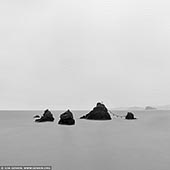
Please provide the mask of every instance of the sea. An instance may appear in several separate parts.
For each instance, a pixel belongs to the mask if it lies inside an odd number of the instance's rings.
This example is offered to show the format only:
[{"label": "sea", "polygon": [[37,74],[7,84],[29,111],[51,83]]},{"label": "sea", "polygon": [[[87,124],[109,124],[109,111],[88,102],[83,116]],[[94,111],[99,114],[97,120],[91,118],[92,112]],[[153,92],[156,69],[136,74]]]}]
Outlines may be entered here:
[{"label": "sea", "polygon": [[[65,111],[53,110],[52,112],[55,118],[54,122],[35,123],[33,116],[38,115],[42,115],[44,111],[40,110],[12,111],[0,111],[0,166],[50,166],[55,170],[170,170],[170,110],[136,110],[132,110],[137,120],[126,120],[122,117],[118,117],[111,115],[113,120],[105,121],[83,120],[79,117],[86,114],[90,111],[82,110],[72,110],[76,123],[74,126],[58,125],[59,115]],[[112,110],[113,113],[122,116],[126,115],[129,110]]]}]

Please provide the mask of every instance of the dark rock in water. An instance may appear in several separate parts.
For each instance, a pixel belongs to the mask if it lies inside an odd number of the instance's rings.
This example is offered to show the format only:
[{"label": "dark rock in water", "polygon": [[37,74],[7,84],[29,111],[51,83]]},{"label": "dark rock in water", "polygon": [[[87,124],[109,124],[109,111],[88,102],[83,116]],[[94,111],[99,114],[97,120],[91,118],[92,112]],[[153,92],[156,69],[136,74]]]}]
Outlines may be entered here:
[{"label": "dark rock in water", "polygon": [[69,125],[74,125],[75,124],[75,120],[74,120],[72,112],[69,110],[67,110],[67,111],[60,115],[60,119],[58,123],[58,124]]},{"label": "dark rock in water", "polygon": [[45,109],[43,116],[42,115],[40,119],[37,119],[34,121],[39,122],[43,122],[50,121],[54,121],[54,118],[51,112],[47,109],[46,111]]},{"label": "dark rock in water", "polygon": [[32,118],[40,118],[40,116],[38,115],[36,115]]},{"label": "dark rock in water", "polygon": [[104,104],[100,103],[97,103],[96,107],[94,107],[92,111],[91,111],[87,114],[81,117],[80,118],[80,119],[84,119],[97,120],[111,120],[111,117],[109,113],[108,114],[108,109],[106,108]]},{"label": "dark rock in water", "polygon": [[129,111],[125,117],[125,119],[136,119],[134,116],[134,114],[130,112]]}]

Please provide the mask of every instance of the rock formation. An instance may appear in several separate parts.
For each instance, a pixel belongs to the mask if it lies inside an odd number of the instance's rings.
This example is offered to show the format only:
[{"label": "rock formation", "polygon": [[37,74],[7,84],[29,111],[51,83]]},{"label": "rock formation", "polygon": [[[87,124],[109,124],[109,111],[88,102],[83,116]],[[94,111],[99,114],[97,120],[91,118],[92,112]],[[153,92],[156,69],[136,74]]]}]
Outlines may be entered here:
[{"label": "rock formation", "polygon": [[72,112],[69,110],[67,110],[67,111],[60,115],[60,119],[58,123],[58,124],[69,125],[74,125],[75,124],[75,120],[74,120]]},{"label": "rock formation", "polygon": [[128,120],[132,119],[136,119],[134,116],[134,114],[130,112],[129,111],[125,117],[125,119],[130,119]]},{"label": "rock formation", "polygon": [[40,119],[37,119],[34,121],[39,122],[43,122],[50,121],[54,121],[54,118],[51,112],[47,109],[46,111],[45,109],[43,116],[42,115]]},{"label": "rock formation", "polygon": [[97,103],[96,107],[94,107],[92,111],[91,111],[87,114],[81,117],[80,118],[80,119],[84,119],[97,120],[111,120],[111,117],[109,113],[108,114],[108,109],[106,108],[104,104],[100,103]]},{"label": "rock formation", "polygon": [[40,118],[40,116],[38,115],[36,115],[32,118]]}]

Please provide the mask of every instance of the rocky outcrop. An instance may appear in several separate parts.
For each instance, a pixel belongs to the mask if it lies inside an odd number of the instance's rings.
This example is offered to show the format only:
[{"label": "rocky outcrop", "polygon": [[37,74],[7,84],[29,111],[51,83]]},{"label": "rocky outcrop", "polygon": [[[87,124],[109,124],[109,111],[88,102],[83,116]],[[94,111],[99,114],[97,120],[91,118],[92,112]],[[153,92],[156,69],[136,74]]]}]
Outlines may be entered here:
[{"label": "rocky outcrop", "polygon": [[75,124],[75,120],[74,120],[72,112],[69,110],[67,110],[67,111],[63,113],[60,115],[60,119],[58,123],[58,124],[69,125],[74,125]]},{"label": "rocky outcrop", "polygon": [[37,119],[34,121],[39,122],[43,122],[50,121],[54,121],[54,118],[51,112],[47,109],[46,111],[45,109],[43,116],[42,115],[40,119]]},{"label": "rocky outcrop", "polygon": [[129,111],[125,117],[125,119],[130,119],[128,120],[136,119],[134,116],[134,114],[130,112]]},{"label": "rocky outcrop", "polygon": [[36,115],[32,118],[40,118],[40,116],[38,115]]},{"label": "rocky outcrop", "polygon": [[109,113],[108,114],[108,109],[106,108],[104,104],[100,103],[97,103],[96,107],[94,107],[92,111],[91,111],[87,114],[81,117],[80,118],[80,119],[84,119],[97,120],[111,120],[111,117]]}]

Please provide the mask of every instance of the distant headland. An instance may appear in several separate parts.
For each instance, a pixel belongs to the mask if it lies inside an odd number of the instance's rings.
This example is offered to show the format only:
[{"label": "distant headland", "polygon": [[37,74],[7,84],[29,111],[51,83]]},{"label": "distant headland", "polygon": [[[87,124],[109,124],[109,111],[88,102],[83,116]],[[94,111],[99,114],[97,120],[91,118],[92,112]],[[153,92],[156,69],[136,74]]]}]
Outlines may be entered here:
[{"label": "distant headland", "polygon": [[148,110],[146,111],[153,110],[170,110],[170,105],[165,105],[151,106],[148,105],[148,106],[141,107],[139,106],[125,107],[120,107],[110,109],[112,110],[140,110],[138,111],[142,110],[140,111],[144,110]]}]

